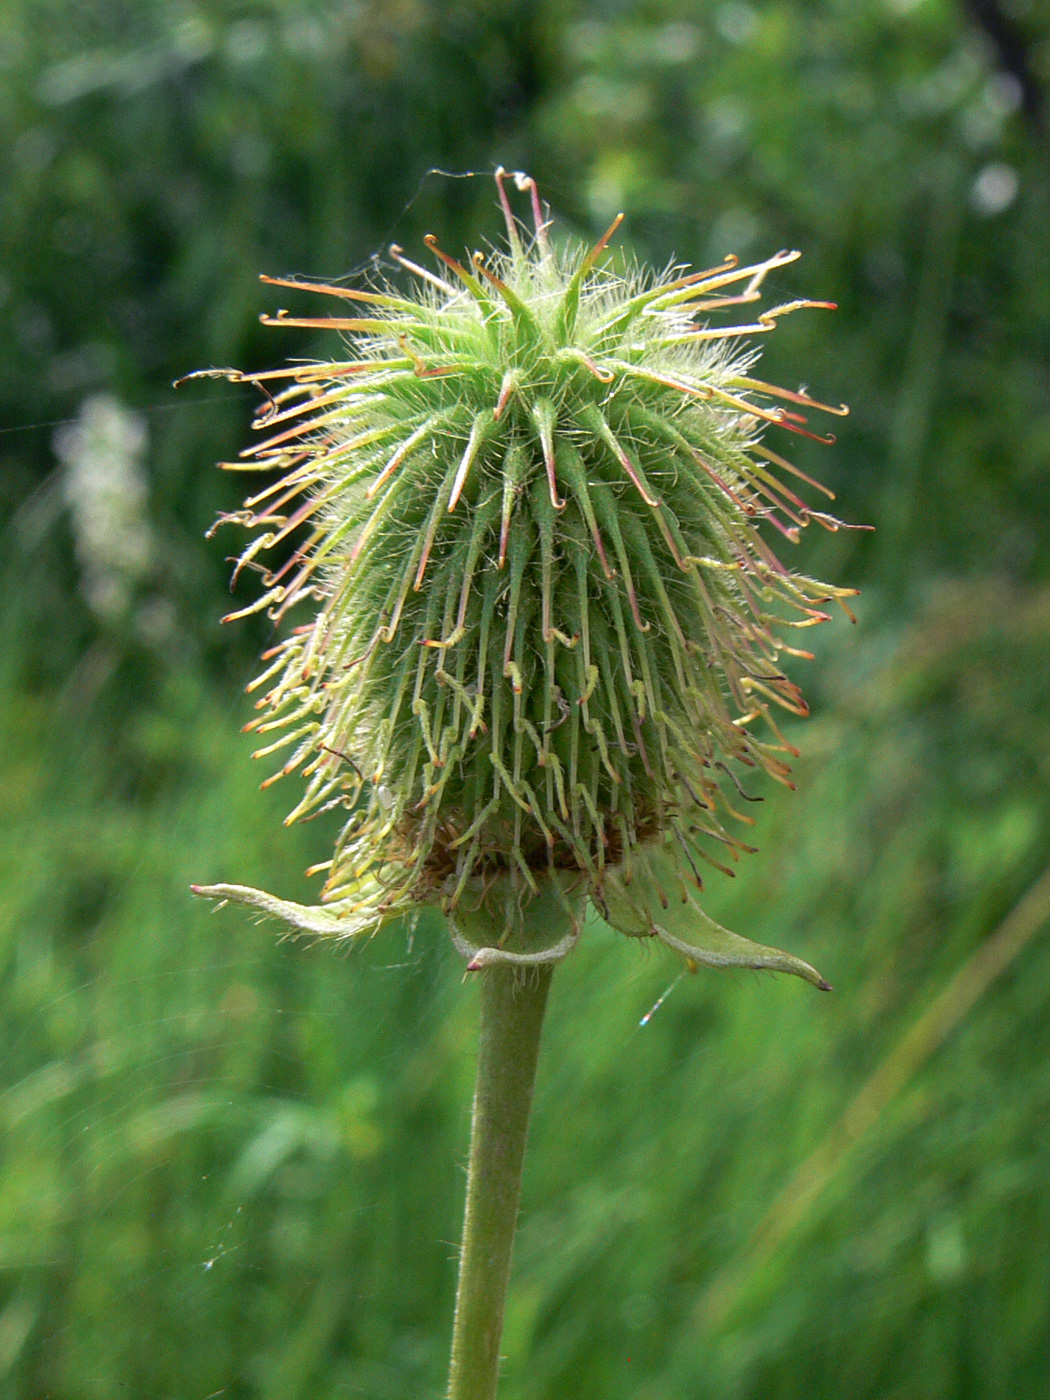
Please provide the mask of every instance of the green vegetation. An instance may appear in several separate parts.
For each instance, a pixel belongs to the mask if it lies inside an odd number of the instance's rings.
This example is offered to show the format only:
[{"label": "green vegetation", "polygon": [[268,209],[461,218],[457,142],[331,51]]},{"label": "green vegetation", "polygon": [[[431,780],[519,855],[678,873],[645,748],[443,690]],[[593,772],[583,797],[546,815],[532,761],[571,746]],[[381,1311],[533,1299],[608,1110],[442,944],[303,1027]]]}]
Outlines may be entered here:
[{"label": "green vegetation", "polygon": [[[476,995],[439,926],[385,934],[351,955],[283,942],[233,908],[213,915],[189,899],[189,881],[234,877],[312,900],[302,868],[328,854],[329,818],[281,832],[286,793],[257,793],[242,687],[269,635],[263,622],[219,630],[230,566],[204,531],[242,493],[212,465],[241,447],[253,396],[233,386],[169,384],[208,363],[254,369],[332,346],[259,328],[274,299],[256,273],[343,276],[394,239],[408,249],[434,228],[448,247],[493,228],[492,166],[526,166],[583,236],[626,208],[625,236],[648,261],[804,250],[774,291],[837,300],[837,315],[787,321],[766,346],[765,374],[783,383],[805,364],[817,396],[853,405],[837,445],[795,455],[839,492],[836,513],[880,528],[808,541],[791,560],[811,574],[862,587],[860,627],[828,626],[795,672],[816,713],[790,732],[803,750],[796,794],[763,785],[756,855],[710,891],[709,912],[751,938],[789,948],[829,975],[835,995],[752,973],[687,976],[643,1027],[639,1023],[679,974],[672,958],[592,930],[552,982],[504,1345],[506,1398],[1037,1400],[1050,1378],[1050,967],[1043,874],[1050,852],[1050,503],[1047,394],[1050,210],[1045,128],[997,52],[948,1],[451,5],[413,1],[241,4],[11,2],[0,15],[3,552],[0,615],[0,956],[3,972],[0,1192],[0,1393],[15,1400],[329,1400],[438,1395],[445,1374],[476,1029]],[[144,416],[149,548],[125,551],[109,592],[88,587],[86,515],[71,516],[50,427],[102,392]],[[1020,2],[1009,7],[1035,94],[1050,62],[1046,24]],[[423,178],[433,164],[482,179]]]}]

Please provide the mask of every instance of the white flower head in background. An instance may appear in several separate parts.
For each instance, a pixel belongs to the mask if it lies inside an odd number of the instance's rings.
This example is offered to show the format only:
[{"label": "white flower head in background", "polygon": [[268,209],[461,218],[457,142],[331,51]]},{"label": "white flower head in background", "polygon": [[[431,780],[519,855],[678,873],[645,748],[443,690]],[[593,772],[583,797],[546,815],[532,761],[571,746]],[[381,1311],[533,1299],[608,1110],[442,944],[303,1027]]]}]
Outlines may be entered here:
[{"label": "white flower head in background", "polygon": [[107,393],[85,398],[76,421],[59,429],[53,437],[54,449],[62,465],[62,491],[70,512],[78,562],[81,570],[81,590],[92,612],[102,621],[115,622],[128,612],[138,586],[147,579],[155,558],[154,540],[148,517],[148,482],[144,466],[148,437],[144,418]]}]

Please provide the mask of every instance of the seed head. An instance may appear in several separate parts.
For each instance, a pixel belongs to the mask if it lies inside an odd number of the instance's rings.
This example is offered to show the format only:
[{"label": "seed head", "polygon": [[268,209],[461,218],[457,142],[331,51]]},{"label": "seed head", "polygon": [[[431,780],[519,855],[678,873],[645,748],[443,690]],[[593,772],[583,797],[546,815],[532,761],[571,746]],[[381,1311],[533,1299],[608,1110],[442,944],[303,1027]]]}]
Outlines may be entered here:
[{"label": "seed head", "polygon": [[[740,766],[791,784],[773,708],[806,714],[803,696],[781,669],[782,631],[826,620],[825,603],[852,593],[788,571],[761,535],[766,524],[793,542],[811,519],[832,530],[840,524],[796,494],[797,482],[831,495],[763,442],[769,427],[817,438],[799,409],[847,412],[753,377],[758,352],[748,344],[794,310],[831,304],[795,299],[728,326],[725,311],[759,302],[765,276],[799,256],[787,251],[745,268],[733,257],[706,271],[610,270],[604,256],[620,216],[594,247],[553,245],[533,180],[514,177],[532,204],[531,231],[514,217],[502,169],[496,176],[508,247],[459,262],[426,236],[438,273],[391,249],[392,261],[414,277],[412,288],[327,286],[265,277],[270,284],[342,299],[346,315],[317,318],[279,312],[264,323],[344,332],[344,358],[233,378],[255,383],[267,396],[255,423],[267,436],[232,467],[278,474],[232,518],[256,532],[235,572],[284,545],[292,551],[263,576],[264,593],[234,618],[265,609],[277,624],[303,617],[266,656],[255,731],[268,737],[258,756],[291,750],[277,776],[301,772],[306,789],[288,821],[338,806],[349,813],[327,870],[321,908],[309,909],[235,886],[211,887],[314,933],[357,934],[423,904],[441,904],[471,964],[561,955],[574,940],[586,899],[625,934],[660,936],[692,961],[781,967],[821,981],[806,965],[718,929],[696,903],[704,865],[726,870],[742,853]],[[511,943],[479,951],[470,934],[478,904],[501,907]],[[563,911],[560,937],[538,951],[527,935],[547,906]]]}]

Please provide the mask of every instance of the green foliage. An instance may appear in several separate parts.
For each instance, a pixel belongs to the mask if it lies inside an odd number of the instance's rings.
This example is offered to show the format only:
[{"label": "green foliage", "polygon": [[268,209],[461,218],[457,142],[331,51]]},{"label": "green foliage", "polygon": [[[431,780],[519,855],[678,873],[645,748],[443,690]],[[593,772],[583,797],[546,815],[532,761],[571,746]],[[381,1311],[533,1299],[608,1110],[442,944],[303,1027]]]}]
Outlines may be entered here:
[{"label": "green foliage", "polygon": [[[760,979],[688,977],[643,1028],[637,1023],[676,979],[672,960],[593,933],[556,978],[525,1188],[525,1213],[507,1329],[507,1395],[608,1394],[637,1374],[640,1393],[800,1397],[849,1390],[859,1396],[1036,1395],[1047,1357],[1045,1219],[1048,961],[1043,942],[1032,944],[929,1062],[919,1065],[861,1140],[825,1164],[815,1194],[785,1239],[757,1250],[752,1232],[799,1166],[836,1137],[838,1120],[871,1073],[1037,873],[1049,826],[1045,752],[1046,676],[1031,663],[1050,643],[1050,599],[986,585],[955,586],[933,596],[924,617],[900,637],[869,625],[827,656],[829,702],[809,726],[800,789],[767,802],[750,879],[715,912],[759,937],[790,941],[834,973],[834,997]],[[308,840],[272,837],[280,804],[253,791],[245,749],[231,754],[229,709],[175,676],[123,744],[123,763],[164,770],[164,725],[176,724],[181,767],[147,800],[106,783],[102,743],[65,718],[57,734],[40,707],[9,707],[4,740],[5,1155],[0,1206],[11,1396],[207,1393],[225,1386],[253,1396],[436,1393],[444,1369],[464,1136],[473,1060],[473,1007],[438,929],[378,939],[350,959],[283,943],[229,911],[212,916],[187,899],[188,880],[233,864],[259,882],[307,855]],[[704,1327],[704,1310],[727,1270],[731,1312],[721,1332]]]},{"label": "green foliage", "polygon": [[[767,376],[794,389],[798,365],[855,411],[838,447],[798,465],[832,480],[840,514],[881,528],[800,547],[805,571],[865,586],[860,628],[828,628],[799,678],[816,697],[815,717],[787,733],[803,750],[798,793],[768,792],[744,879],[711,886],[711,913],[764,942],[788,942],[828,973],[835,996],[751,974],[677,978],[674,960],[596,931],[554,978],[506,1337],[506,1397],[959,1400],[1042,1396],[1049,1372],[1047,930],[1037,919],[1001,976],[982,989],[980,950],[1044,869],[1050,847],[1046,446],[1046,152],[988,46],[948,2],[557,5],[326,4],[10,4],[0,16],[4,427],[67,418],[101,388],[147,412],[154,570],[124,619],[97,620],[81,596],[46,427],[0,436],[6,509],[0,673],[0,948],[4,995],[0,1183],[0,1391],[16,1400],[226,1395],[281,1400],[437,1394],[445,1368],[473,1048],[473,1002],[437,929],[379,939],[349,957],[275,941],[236,911],[208,914],[185,887],[233,871],[303,898],[316,827],[276,835],[285,803],[255,792],[238,697],[265,630],[216,633],[228,565],[201,534],[234,499],[212,464],[240,448],[250,406],[240,389],[168,392],[170,379],[205,363],[256,369],[274,358],[255,273],[343,276],[391,239],[413,247],[431,227],[473,247],[491,222],[489,170],[499,161],[527,166],[581,229],[597,233],[622,204],[637,249],[656,264],[789,245],[805,250],[805,289],[783,270],[775,294],[831,296],[839,315],[786,322],[767,350]],[[943,1038],[909,1059],[897,1047],[949,986],[963,989]],[[1047,41],[1034,7],[1010,7],[1038,73]],[[485,180],[423,181],[429,165],[486,169]],[[328,353],[306,335],[288,354]]]},{"label": "green foliage", "polygon": [[[673,0],[614,7],[577,2],[558,53],[557,79],[538,106],[536,122],[552,170],[533,164],[539,177],[579,192],[598,223],[622,207],[647,245],[714,261],[725,253],[785,245],[806,251],[806,288],[819,267],[819,292],[840,306],[832,325],[794,322],[768,348],[767,374],[778,383],[801,363],[828,394],[834,389],[853,408],[848,451],[818,470],[850,505],[844,515],[889,526],[874,539],[844,538],[837,558],[855,582],[861,568],[901,589],[933,568],[1046,569],[1046,538],[1032,520],[1047,509],[1046,327],[1050,322],[1050,282],[1043,269],[1048,211],[1045,127],[1020,120],[1021,86],[998,66],[988,36],[966,23],[966,6],[945,0],[839,0],[822,6],[793,0],[689,5]],[[1033,66],[1046,78],[1048,32],[1038,5],[1004,5]]]}]

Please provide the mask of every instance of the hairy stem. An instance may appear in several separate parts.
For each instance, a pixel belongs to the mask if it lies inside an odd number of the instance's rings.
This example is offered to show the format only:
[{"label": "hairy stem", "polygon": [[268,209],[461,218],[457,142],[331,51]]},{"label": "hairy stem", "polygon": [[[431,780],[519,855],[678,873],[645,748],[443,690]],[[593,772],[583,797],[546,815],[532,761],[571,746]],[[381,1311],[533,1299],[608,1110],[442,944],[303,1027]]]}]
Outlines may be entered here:
[{"label": "hairy stem", "polygon": [[496,1392],[500,1348],[513,1239],[519,1203],[522,1170],[543,1020],[552,972],[552,963],[523,973],[511,966],[497,964],[481,969],[481,1016],[478,1069],[473,1114],[470,1158],[448,1394],[449,1400],[492,1400]]}]

